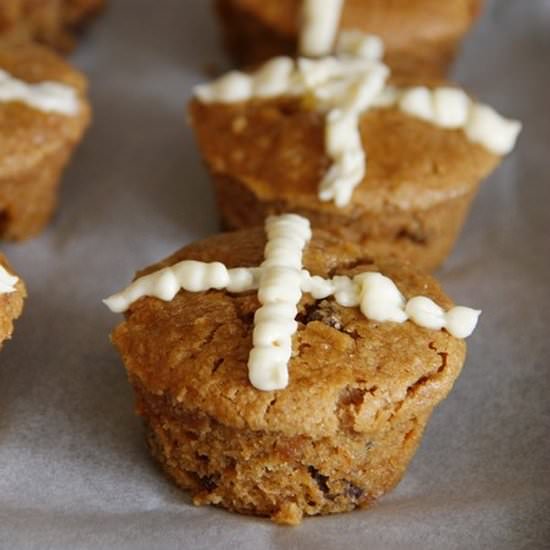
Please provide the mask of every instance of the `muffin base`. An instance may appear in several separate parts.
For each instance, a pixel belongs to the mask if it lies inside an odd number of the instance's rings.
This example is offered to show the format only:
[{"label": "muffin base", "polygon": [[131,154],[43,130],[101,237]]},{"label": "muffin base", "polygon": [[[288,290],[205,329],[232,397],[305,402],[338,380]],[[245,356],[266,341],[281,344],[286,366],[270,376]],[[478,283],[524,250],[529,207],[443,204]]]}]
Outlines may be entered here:
[{"label": "muffin base", "polygon": [[424,209],[411,211],[396,210],[388,212],[365,212],[352,216],[345,210],[331,212],[294,205],[282,200],[267,200],[257,196],[240,181],[230,176],[210,172],[214,187],[222,225],[226,229],[237,229],[261,225],[267,216],[291,212],[307,217],[314,228],[322,229],[336,236],[344,241],[356,243],[376,257],[394,257],[406,262],[410,262],[418,268],[427,271],[432,271],[442,264],[452,249],[458,237],[472,201],[477,193],[478,186],[474,186],[471,190],[464,194],[450,198]]},{"label": "muffin base", "polygon": [[[304,435],[289,436],[282,433],[236,429],[225,426],[203,412],[186,409],[183,405],[146,393],[135,380],[138,413],[146,419],[148,445],[153,456],[177,485],[191,493],[195,505],[213,504],[240,513],[269,517],[277,523],[293,525],[300,523],[303,516],[320,515],[344,512],[367,507],[399,482],[416,450],[432,409],[410,412],[406,406],[403,413],[396,411],[384,432],[358,433],[345,429],[337,437],[317,439]],[[347,408],[360,405],[361,394],[352,392],[342,397],[339,405],[344,424]]]},{"label": "muffin base", "polygon": [[0,178],[0,239],[24,240],[38,234],[50,220],[57,202],[58,189],[60,184],[61,174],[74,148],[73,143],[62,147],[44,157],[30,169],[11,177]]}]

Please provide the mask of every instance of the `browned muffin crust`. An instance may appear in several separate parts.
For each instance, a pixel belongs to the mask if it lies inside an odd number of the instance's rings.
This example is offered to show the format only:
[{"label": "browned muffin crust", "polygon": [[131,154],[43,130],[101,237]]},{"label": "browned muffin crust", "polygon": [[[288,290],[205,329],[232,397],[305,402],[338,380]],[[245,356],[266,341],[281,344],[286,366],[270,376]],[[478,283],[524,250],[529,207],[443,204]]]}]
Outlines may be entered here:
[{"label": "browned muffin crust", "polygon": [[318,199],[319,184],[330,163],[325,151],[323,114],[306,109],[296,97],[228,104],[204,104],[196,100],[191,102],[189,112],[200,150],[213,180],[223,223],[228,229],[260,225],[267,215],[291,211],[309,218],[314,227],[326,230],[346,241],[356,242],[378,256],[395,256],[428,270],[438,267],[451,250],[479,184],[495,167],[500,159],[481,146],[469,141],[462,130],[443,129],[402,112],[396,108],[371,109],[362,116],[360,126],[363,145],[367,155],[367,175],[355,190],[349,204],[342,208]]},{"label": "browned muffin crust", "polygon": [[0,47],[0,68],[20,79],[30,83],[46,81],[54,81],[70,85],[78,91],[80,98],[80,112],[73,116],[43,112],[20,102],[0,102],[0,237],[21,240],[37,234],[49,220],[56,203],[58,186],[62,171],[90,121],[90,106],[85,97],[87,85],[85,77],[53,53],[43,47],[32,45]]},{"label": "browned muffin crust", "polygon": [[[385,60],[396,74],[419,75],[443,75],[454,57],[458,44],[470,27],[481,9],[482,0],[418,0],[414,2],[407,0],[345,0],[340,28],[346,30],[355,29],[378,35],[384,40],[387,54]],[[240,65],[256,64],[278,55],[295,55],[297,51],[301,0],[216,0],[216,9],[222,24],[226,47]]]},{"label": "browned muffin crust", "polygon": [[[26,296],[26,290],[23,282],[20,278],[16,284],[14,292],[8,293],[0,294],[0,349],[4,341],[10,338],[13,332],[13,323],[21,314],[23,307],[23,303]],[[4,255],[0,252],[0,265],[13,274],[15,274]]]},{"label": "browned muffin crust", "polygon": [[34,41],[50,46],[63,53],[67,53],[73,49],[76,43],[76,36],[81,29],[105,7],[105,0],[3,0],[0,4],[0,44],[28,43]]},{"label": "browned muffin crust", "polygon": [[[148,297],[136,301],[127,312],[126,320],[115,329],[111,338],[121,354],[136,395],[136,410],[145,420],[151,452],[177,484],[191,492],[196,504],[213,503],[239,512],[268,516],[281,523],[298,523],[303,515],[327,514],[365,507],[399,481],[418,444],[433,407],[446,396],[462,368],[466,345],[443,331],[431,331],[412,324],[378,323],[367,320],[357,308],[344,308],[331,299],[317,301],[305,294],[298,307],[299,328],[293,339],[293,356],[289,364],[290,383],[284,391],[259,392],[248,382],[247,361],[252,343],[253,317],[259,305],[256,293],[230,294],[222,290],[197,293],[180,291],[170,303]],[[304,251],[304,266],[314,275],[329,276],[379,270],[393,278],[406,297],[425,294],[446,308],[453,305],[433,279],[391,260],[377,263],[354,244],[344,244],[324,232],[314,231],[313,238]],[[224,262],[228,267],[260,265],[266,238],[262,228],[215,236],[186,247],[159,264],[142,271],[142,275],[184,259]]]}]

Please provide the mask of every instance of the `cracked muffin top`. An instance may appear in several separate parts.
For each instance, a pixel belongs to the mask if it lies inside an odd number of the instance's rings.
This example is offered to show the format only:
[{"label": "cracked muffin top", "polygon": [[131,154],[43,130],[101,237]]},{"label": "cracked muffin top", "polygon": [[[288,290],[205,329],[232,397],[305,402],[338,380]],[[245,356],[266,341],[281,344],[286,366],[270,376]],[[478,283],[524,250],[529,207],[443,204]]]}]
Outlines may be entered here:
[{"label": "cracked muffin top", "polygon": [[[255,291],[239,294],[218,290],[194,293],[181,290],[170,303],[149,296],[136,301],[126,313],[126,320],[115,329],[112,338],[122,355],[132,382],[146,391],[165,398],[167,406],[177,408],[178,402],[185,402],[186,407],[203,411],[225,425],[256,430],[274,430],[289,434],[332,435],[343,429],[353,432],[382,431],[395,412],[405,407],[412,407],[420,413],[445,397],[459,373],[465,356],[465,343],[443,331],[424,329],[412,323],[373,322],[366,319],[357,308],[340,306],[331,299],[317,300],[304,293],[298,307],[298,330],[293,337],[293,355],[289,363],[289,385],[285,390],[265,392],[256,390],[248,380],[247,361],[252,344],[253,317],[260,304]],[[421,294],[431,298],[445,309],[453,304],[432,278],[393,261],[378,262],[366,256],[355,245],[343,243],[323,232],[315,231],[304,251],[304,268],[319,276],[352,275],[366,271],[378,271],[392,278],[406,298]],[[266,238],[263,228],[218,235],[190,245],[165,260],[140,272],[141,276],[185,259],[209,262],[220,261],[228,267],[251,267],[261,264]]]}]

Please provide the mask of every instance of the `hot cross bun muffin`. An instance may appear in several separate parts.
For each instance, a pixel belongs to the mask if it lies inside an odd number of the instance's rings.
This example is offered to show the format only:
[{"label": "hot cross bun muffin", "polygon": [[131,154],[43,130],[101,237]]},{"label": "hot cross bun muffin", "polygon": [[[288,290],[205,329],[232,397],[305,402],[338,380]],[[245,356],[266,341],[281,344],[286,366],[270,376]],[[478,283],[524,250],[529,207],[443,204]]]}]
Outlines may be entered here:
[{"label": "hot cross bun muffin", "polygon": [[[192,495],[194,504],[211,504],[246,514],[267,516],[280,523],[296,524],[305,516],[343,512],[366,507],[398,483],[416,450],[434,407],[447,396],[462,368],[466,349],[464,340],[443,329],[426,328],[402,317],[399,322],[370,320],[358,307],[342,305],[346,300],[332,296],[316,298],[304,288],[298,299],[288,364],[288,381],[276,390],[259,389],[250,374],[253,351],[262,338],[257,333],[262,303],[265,308],[266,290],[250,290],[222,280],[228,273],[242,281],[247,269],[254,273],[271,251],[277,257],[275,242],[266,247],[266,232],[262,227],[214,236],[187,246],[158,264],[141,271],[135,284],[127,291],[105,301],[115,312],[126,309],[125,320],[112,332],[112,340],[122,358],[135,393],[137,413],[144,419],[149,449],[171,479]],[[421,294],[446,311],[454,305],[431,277],[393,260],[376,260],[355,244],[346,243],[325,232],[314,230],[303,250],[302,275],[310,282],[358,280],[365,276],[394,281],[405,300]],[[175,277],[194,291],[180,290],[173,286]],[[269,356],[260,354],[260,369],[269,367]],[[375,290],[374,303],[387,291]],[[202,287],[203,277],[214,277]]]},{"label": "hot cross bun muffin", "polygon": [[57,201],[58,188],[63,170],[89,124],[91,115],[90,106],[86,97],[87,82],[85,77],[48,49],[34,45],[0,46],[0,238],[21,240],[35,235],[42,230],[51,217]]}]

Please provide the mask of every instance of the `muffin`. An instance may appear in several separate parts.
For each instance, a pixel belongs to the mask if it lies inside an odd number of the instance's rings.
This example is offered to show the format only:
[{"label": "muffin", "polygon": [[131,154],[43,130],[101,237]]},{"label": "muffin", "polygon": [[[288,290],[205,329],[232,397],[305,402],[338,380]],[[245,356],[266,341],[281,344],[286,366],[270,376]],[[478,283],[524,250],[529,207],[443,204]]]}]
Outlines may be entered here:
[{"label": "muffin", "polygon": [[38,233],[49,220],[56,204],[58,187],[62,172],[90,121],[90,107],[86,98],[87,83],[85,77],[47,49],[34,45],[0,47],[0,237],[19,240],[28,238]]},{"label": "muffin", "polygon": [[21,279],[15,275],[5,257],[0,252],[0,349],[2,346],[3,342],[11,337],[13,330],[13,323],[20,315],[22,311],[24,298],[26,297],[26,292],[24,284]]},{"label": "muffin", "polygon": [[63,53],[71,51],[75,45],[77,33],[94,17],[103,9],[106,0],[2,0],[0,7],[0,44],[26,43],[34,41],[50,46]]},{"label": "muffin", "polygon": [[378,256],[394,256],[428,270],[436,268],[447,256],[456,240],[479,184],[498,164],[502,156],[512,149],[520,129],[519,122],[505,120],[490,108],[474,101],[461,90],[441,81],[429,80],[393,79],[389,86],[387,68],[374,58],[347,57],[325,58],[317,61],[301,59],[296,62],[284,57],[271,60],[253,73],[232,72],[212,83],[197,87],[188,110],[199,148],[213,183],[223,224],[230,229],[260,225],[266,216],[286,212],[295,212],[310,219],[314,227],[326,230],[342,240],[355,242]]},{"label": "muffin", "polygon": [[[452,61],[460,41],[473,23],[481,8],[482,0],[420,0],[413,2],[405,0],[380,1],[376,0],[260,0],[217,0],[216,6],[224,35],[226,48],[240,65],[256,64],[278,55],[321,55],[328,54],[338,31],[358,31],[379,35],[386,45],[386,61],[397,74],[408,74],[443,75]],[[322,42],[312,42],[308,34],[315,33],[314,25],[320,25]]]},{"label": "muffin", "polygon": [[265,227],[218,235],[190,245],[160,263],[145,269],[128,289],[104,301],[115,312],[126,311],[125,320],[114,331],[111,339],[120,353],[136,395],[136,411],[144,420],[150,451],[176,484],[192,493],[194,504],[212,504],[242,513],[267,516],[280,523],[296,524],[306,515],[326,514],[366,507],[398,483],[414,453],[434,407],[448,394],[466,358],[464,340],[476,326],[478,311],[454,306],[433,279],[393,260],[378,261],[353,244],[347,244],[320,230],[309,231],[308,220],[291,214],[269,219]]}]

